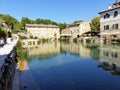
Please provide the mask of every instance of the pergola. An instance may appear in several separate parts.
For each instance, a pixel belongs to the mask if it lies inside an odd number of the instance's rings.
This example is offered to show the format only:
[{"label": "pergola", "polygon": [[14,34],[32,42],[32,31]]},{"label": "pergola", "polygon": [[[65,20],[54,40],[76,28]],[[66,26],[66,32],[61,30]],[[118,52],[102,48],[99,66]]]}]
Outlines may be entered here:
[{"label": "pergola", "polygon": [[99,35],[100,32],[93,31],[89,31],[84,33],[81,35],[86,36],[99,36],[100,34]]}]

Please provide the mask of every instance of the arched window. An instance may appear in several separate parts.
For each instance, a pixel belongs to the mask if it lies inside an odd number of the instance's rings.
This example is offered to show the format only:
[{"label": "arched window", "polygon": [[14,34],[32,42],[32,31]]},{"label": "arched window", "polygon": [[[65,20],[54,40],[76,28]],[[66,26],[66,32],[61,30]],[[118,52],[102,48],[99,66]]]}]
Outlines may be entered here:
[{"label": "arched window", "polygon": [[110,14],[106,13],[104,16],[104,19],[109,18],[110,18]]},{"label": "arched window", "polygon": [[114,13],[114,17],[117,17],[118,15],[118,11],[115,11]]}]

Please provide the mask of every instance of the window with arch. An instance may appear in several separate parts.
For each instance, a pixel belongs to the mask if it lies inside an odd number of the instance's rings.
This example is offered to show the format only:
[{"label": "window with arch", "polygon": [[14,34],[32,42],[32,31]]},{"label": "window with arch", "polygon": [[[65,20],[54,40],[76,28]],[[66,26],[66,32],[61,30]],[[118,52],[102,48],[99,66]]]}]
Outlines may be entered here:
[{"label": "window with arch", "polygon": [[109,18],[110,18],[110,14],[106,13],[104,16],[104,19]]},{"label": "window with arch", "polygon": [[114,13],[114,17],[117,17],[118,15],[118,11],[115,11]]}]

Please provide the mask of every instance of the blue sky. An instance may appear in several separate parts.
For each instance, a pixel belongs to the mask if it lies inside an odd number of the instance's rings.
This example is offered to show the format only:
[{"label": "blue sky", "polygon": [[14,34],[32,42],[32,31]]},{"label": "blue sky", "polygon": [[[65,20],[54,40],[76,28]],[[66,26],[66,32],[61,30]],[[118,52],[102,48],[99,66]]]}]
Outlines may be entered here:
[{"label": "blue sky", "polygon": [[46,19],[50,19],[58,23],[68,23],[68,24],[73,22],[77,20],[90,20],[94,17],[99,15],[98,12],[102,10],[107,9],[108,5],[113,3],[116,0],[0,0],[0,13],[3,14],[8,14],[14,17],[18,20],[20,21],[22,17],[27,17],[34,20],[35,19],[39,18]]}]

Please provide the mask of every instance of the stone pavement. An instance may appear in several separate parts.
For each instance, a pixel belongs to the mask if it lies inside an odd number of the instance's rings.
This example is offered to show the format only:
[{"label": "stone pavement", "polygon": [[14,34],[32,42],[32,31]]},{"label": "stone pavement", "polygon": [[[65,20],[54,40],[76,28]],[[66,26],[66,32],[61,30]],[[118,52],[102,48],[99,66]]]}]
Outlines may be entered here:
[{"label": "stone pavement", "polygon": [[15,47],[17,43],[18,39],[14,39],[14,40],[6,44],[2,47],[0,47],[0,90],[12,90],[12,85],[14,81],[13,80],[15,72],[17,58],[16,60],[16,48]]},{"label": "stone pavement", "polygon": [[18,39],[15,39],[10,43],[5,44],[3,47],[0,47],[0,69],[2,65],[3,65],[4,61],[8,54],[12,51],[13,47],[17,44]]}]

